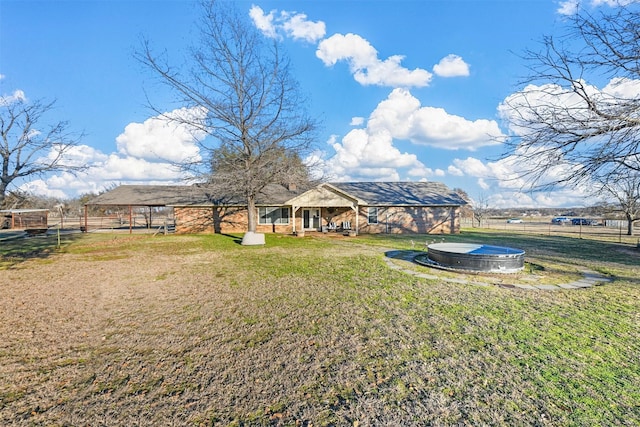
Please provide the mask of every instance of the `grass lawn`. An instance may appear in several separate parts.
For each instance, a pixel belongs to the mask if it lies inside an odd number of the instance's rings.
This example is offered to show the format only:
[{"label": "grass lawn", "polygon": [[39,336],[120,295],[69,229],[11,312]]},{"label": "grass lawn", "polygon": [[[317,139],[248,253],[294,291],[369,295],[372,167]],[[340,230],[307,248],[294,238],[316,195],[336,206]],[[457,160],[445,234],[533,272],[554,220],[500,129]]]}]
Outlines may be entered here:
[{"label": "grass lawn", "polygon": [[[265,247],[242,247],[234,235],[152,236],[93,234],[65,238],[58,249],[55,237],[39,237],[0,243],[0,425],[95,426],[219,425],[364,426],[447,425],[640,426],[640,252],[634,245],[564,237],[466,230],[461,235],[445,236],[446,241],[469,241],[525,248],[531,269],[512,277],[516,280],[563,281],[585,267],[615,277],[610,284],[581,290],[537,291],[426,280],[388,267],[384,260],[384,250],[418,248],[437,236],[361,236],[354,238],[268,236]],[[434,270],[406,263],[403,267],[442,275]]]}]

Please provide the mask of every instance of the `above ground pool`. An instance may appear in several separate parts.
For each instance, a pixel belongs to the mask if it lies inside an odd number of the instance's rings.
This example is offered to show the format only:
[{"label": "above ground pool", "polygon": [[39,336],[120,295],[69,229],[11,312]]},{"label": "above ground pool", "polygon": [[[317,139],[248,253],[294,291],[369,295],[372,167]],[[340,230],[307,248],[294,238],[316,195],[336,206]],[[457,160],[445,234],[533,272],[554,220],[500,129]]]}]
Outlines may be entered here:
[{"label": "above ground pool", "polygon": [[[524,251],[520,249],[498,246],[468,243],[436,243],[428,245],[427,261],[425,264],[434,264],[439,267],[457,270],[467,270],[481,272],[490,272],[511,273],[519,271],[524,269]],[[418,258],[416,261],[421,262]]]}]

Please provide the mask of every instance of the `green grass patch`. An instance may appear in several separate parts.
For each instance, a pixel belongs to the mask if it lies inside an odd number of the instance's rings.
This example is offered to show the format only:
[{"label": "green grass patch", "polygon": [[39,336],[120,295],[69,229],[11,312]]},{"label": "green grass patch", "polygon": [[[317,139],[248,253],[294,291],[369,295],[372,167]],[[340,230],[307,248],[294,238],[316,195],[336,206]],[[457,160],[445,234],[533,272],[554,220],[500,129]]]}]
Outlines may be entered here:
[{"label": "green grass patch", "polygon": [[62,248],[68,245],[75,240],[75,236],[65,235],[61,236],[60,245],[59,247],[57,236],[45,235],[32,237],[20,237],[4,241],[0,243],[0,270],[6,269],[21,263],[26,260],[36,258],[45,259],[51,255],[60,252]]},{"label": "green grass patch", "polygon": [[[8,366],[0,380],[0,422],[12,424],[17,414],[29,414],[31,424],[76,425],[100,420],[109,425],[154,424],[211,425],[640,425],[640,327],[640,289],[638,259],[627,245],[581,239],[488,232],[468,232],[452,236],[361,236],[350,239],[267,235],[266,246],[242,247],[236,235],[132,237],[120,235],[86,236],[66,244],[63,270],[75,273],[37,291],[58,302],[65,299],[57,295],[68,281],[72,295],[85,298],[51,312],[47,334],[35,331],[32,322],[7,318],[12,327],[6,346],[23,354],[18,370],[12,351],[0,352],[0,366]],[[594,288],[550,292],[470,285],[416,277],[388,267],[383,258],[386,249],[410,249],[413,243],[443,238],[447,241],[476,242],[525,248],[529,267],[519,277],[533,276],[551,281],[575,277],[582,268],[615,274],[615,282]],[[10,282],[1,282],[3,290],[57,266],[58,257],[49,257],[46,264],[29,263],[30,275],[14,272]],[[88,287],[78,271],[100,271],[100,287]],[[9,294],[4,303],[17,313],[25,313],[20,295]],[[92,321],[86,337],[64,333]],[[37,406],[48,409],[44,413],[24,410]],[[436,275],[452,275],[412,265]]]}]

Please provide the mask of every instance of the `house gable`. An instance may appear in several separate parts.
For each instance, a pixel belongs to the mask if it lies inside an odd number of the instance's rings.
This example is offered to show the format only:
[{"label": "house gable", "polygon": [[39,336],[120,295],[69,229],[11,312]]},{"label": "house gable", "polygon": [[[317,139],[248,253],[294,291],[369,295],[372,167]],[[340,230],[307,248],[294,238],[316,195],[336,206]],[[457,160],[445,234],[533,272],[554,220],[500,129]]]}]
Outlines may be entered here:
[{"label": "house gable", "polygon": [[356,199],[338,191],[329,185],[322,184],[306,192],[287,201],[285,204],[293,206],[295,210],[300,207],[344,207],[355,208],[360,201]]}]

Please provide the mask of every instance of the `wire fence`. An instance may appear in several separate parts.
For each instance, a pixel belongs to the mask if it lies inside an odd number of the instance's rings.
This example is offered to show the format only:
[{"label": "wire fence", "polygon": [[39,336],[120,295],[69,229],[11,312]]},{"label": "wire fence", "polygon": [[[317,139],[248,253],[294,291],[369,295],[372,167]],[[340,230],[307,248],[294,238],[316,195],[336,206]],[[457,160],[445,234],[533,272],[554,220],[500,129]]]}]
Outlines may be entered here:
[{"label": "wire fence", "polygon": [[154,233],[158,232],[169,233],[175,231],[175,219],[171,216],[157,216],[150,218],[144,215],[132,215],[131,218],[127,215],[110,215],[106,216],[90,216],[86,218],[75,216],[49,216],[48,221],[48,229],[59,229],[69,231],[96,232],[105,231],[114,231],[145,233]]},{"label": "wire fence", "polygon": [[628,224],[626,220],[610,220],[600,221],[598,225],[585,225],[580,223],[575,225],[570,222],[557,224],[551,222],[551,219],[525,219],[520,223],[509,223],[505,218],[489,218],[483,219],[479,227],[477,222],[467,218],[461,218],[461,227],[469,229],[477,228],[494,230],[547,235],[555,235],[580,238],[591,238],[600,240],[617,241],[621,243],[632,243],[637,244],[640,240],[640,227],[636,225],[632,236],[627,235],[627,226]]},{"label": "wire fence", "polygon": [[[640,225],[636,225],[632,236],[627,235],[627,220],[607,220],[599,221],[597,225],[572,224],[571,222],[559,224],[552,223],[550,218],[523,218],[522,223],[510,223],[504,218],[483,218],[480,224],[470,218],[461,218],[461,228],[466,229],[484,229],[546,235],[554,235],[581,238],[588,238],[640,245]],[[97,232],[104,231],[138,233],[173,233],[176,225],[173,215],[159,214],[151,216],[139,213],[131,216],[114,214],[101,216],[70,216],[49,215],[47,226],[49,230],[59,229],[68,232]]]}]

